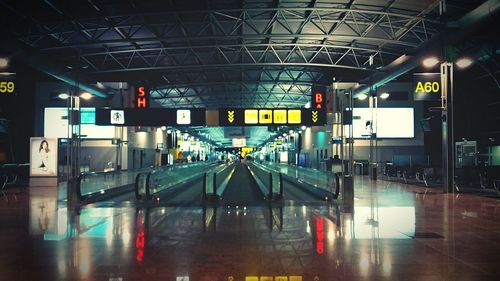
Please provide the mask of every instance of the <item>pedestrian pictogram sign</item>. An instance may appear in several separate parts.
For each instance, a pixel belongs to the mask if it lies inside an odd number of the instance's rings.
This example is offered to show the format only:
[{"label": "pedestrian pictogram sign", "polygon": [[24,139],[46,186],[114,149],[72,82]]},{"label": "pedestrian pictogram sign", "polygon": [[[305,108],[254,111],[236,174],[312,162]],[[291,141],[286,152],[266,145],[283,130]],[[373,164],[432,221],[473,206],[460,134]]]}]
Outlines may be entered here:
[{"label": "pedestrian pictogram sign", "polygon": [[177,124],[182,125],[187,125],[191,124],[191,111],[189,110],[177,110]]},{"label": "pedestrian pictogram sign", "polygon": [[125,117],[124,110],[111,110],[110,113],[110,124],[122,125],[125,124]]}]

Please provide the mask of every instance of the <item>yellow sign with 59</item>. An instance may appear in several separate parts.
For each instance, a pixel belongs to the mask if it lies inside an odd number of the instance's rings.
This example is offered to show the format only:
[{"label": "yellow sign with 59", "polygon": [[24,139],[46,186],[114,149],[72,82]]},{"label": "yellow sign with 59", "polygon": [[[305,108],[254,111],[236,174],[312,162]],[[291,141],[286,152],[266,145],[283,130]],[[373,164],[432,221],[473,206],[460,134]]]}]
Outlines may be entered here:
[{"label": "yellow sign with 59", "polygon": [[0,81],[0,93],[3,94],[10,94],[14,93],[15,89],[15,83],[12,81]]}]

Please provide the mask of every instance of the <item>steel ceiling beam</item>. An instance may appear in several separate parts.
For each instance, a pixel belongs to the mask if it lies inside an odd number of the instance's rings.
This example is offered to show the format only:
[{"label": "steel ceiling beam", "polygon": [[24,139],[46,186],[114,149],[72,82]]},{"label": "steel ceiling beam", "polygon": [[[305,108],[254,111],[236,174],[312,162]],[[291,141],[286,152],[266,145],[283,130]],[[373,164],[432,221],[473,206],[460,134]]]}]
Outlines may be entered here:
[{"label": "steel ceiling beam", "polygon": [[415,51],[415,55],[401,63],[397,63],[386,73],[377,73],[364,80],[366,81],[370,81],[369,84],[355,89],[353,93],[355,97],[369,92],[371,88],[377,88],[418,67],[421,65],[422,61],[425,57],[430,55],[433,50],[441,49],[446,44],[463,40],[465,36],[475,29],[479,25],[486,20],[495,16],[500,12],[500,2],[497,0],[488,0],[461,18],[453,25],[456,29],[449,32],[442,33],[423,44]]}]

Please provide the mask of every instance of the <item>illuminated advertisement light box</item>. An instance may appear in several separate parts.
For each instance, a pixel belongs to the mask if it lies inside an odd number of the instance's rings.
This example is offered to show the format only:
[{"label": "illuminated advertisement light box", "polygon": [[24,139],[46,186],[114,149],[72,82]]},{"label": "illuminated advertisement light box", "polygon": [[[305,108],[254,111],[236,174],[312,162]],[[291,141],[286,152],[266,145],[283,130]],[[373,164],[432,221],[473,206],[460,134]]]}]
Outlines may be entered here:
[{"label": "illuminated advertisement light box", "polygon": [[[49,138],[67,138],[68,134],[68,109],[59,107],[47,107],[44,111],[44,137]],[[96,119],[95,116],[95,108],[80,108],[81,118],[80,136],[83,138],[115,138],[115,133],[114,126],[98,126],[94,125]]]},{"label": "illuminated advertisement light box", "polygon": [[35,176],[56,177],[58,173],[58,168],[57,164],[58,156],[58,142],[57,138],[46,138],[34,137],[30,139],[30,176]]},{"label": "illuminated advertisement light box", "polygon": [[274,123],[277,124],[286,124],[287,122],[287,111],[285,110],[274,110],[273,113]]},{"label": "illuminated advertisement light box", "polygon": [[80,123],[83,124],[95,124],[95,108],[81,108],[80,111]]},{"label": "illuminated advertisement light box", "polygon": [[259,123],[262,124],[271,124],[273,121],[272,114],[272,110],[266,109],[264,110],[259,110]]},{"label": "illuminated advertisement light box", "polygon": [[[377,119],[372,121],[372,113],[370,108],[353,108],[353,120],[352,122],[354,138],[369,138],[372,131],[379,138],[414,138],[414,108],[378,108],[376,113]],[[346,132],[349,132],[348,127],[346,127]]]},{"label": "illuminated advertisement light box", "polygon": [[233,138],[232,141],[232,146],[235,147],[245,147],[246,145],[246,139],[244,138]]},{"label": "illuminated advertisement light box", "polygon": [[258,122],[258,110],[248,109],[247,108],[244,112],[244,123],[247,124],[257,124]]},{"label": "illuminated advertisement light box", "polygon": [[301,110],[299,109],[290,109],[292,110],[288,110],[288,123],[291,124],[301,124]]}]

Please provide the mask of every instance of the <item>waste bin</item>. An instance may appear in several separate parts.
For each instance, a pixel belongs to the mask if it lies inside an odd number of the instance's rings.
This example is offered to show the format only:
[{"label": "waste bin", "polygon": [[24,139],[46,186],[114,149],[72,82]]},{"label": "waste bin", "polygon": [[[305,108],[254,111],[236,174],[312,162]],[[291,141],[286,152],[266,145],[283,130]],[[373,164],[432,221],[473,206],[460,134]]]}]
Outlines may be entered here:
[{"label": "waste bin", "polygon": [[348,211],[353,210],[354,200],[354,188],[353,177],[350,175],[345,175],[343,179],[343,186],[342,199],[345,210],[345,211],[350,212]]},{"label": "waste bin", "polygon": [[377,166],[376,164],[372,164],[371,167],[371,179],[373,180],[377,180]]}]

